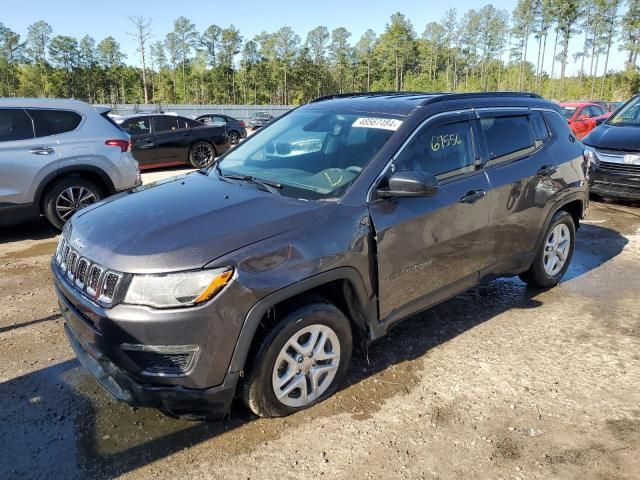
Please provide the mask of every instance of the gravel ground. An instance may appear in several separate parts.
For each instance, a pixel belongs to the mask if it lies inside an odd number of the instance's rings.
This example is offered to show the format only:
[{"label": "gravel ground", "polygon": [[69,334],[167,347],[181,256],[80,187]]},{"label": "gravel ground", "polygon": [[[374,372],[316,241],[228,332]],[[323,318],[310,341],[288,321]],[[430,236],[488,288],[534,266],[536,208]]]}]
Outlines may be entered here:
[{"label": "gravel ground", "polygon": [[216,422],[192,422],[170,419],[150,409],[133,409],[110,398],[78,364],[64,336],[48,267],[58,236],[41,221],[0,232],[0,478],[297,478],[551,479],[640,479],[640,303],[638,294],[640,255],[640,209],[622,205],[593,203],[589,217],[579,232],[576,254],[563,284],[547,292],[531,292],[517,279],[498,280],[479,286],[401,324],[367,352],[356,353],[346,387],[328,401],[289,418],[272,420],[254,418],[240,405],[234,406],[228,419]]}]

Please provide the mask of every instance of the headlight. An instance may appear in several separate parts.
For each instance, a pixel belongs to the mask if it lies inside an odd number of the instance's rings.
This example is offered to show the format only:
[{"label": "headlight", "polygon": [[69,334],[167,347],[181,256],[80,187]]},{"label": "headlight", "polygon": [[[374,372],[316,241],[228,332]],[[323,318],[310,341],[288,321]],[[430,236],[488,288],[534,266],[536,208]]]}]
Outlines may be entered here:
[{"label": "headlight", "polygon": [[584,146],[583,154],[584,158],[588,161],[590,167],[596,167],[598,164],[598,159],[596,154],[594,150],[588,146]]},{"label": "headlight", "polygon": [[158,308],[165,308],[191,306],[201,304],[209,300],[230,282],[233,275],[233,269],[214,269],[172,274],[158,275],[134,275],[131,281],[123,303],[152,306]]}]

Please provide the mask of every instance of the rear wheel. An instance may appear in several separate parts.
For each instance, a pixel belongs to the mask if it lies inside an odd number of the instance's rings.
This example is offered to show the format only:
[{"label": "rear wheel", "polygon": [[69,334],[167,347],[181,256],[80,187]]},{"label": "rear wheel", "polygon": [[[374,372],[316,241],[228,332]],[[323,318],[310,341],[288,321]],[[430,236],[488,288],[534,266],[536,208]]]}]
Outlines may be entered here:
[{"label": "rear wheel", "polygon": [[205,141],[198,141],[192,145],[189,154],[189,163],[195,168],[201,169],[210,166],[213,162],[216,156],[215,148],[209,143]]},{"label": "rear wheel", "polygon": [[238,144],[240,140],[240,135],[238,132],[234,131],[232,131],[231,133],[230,131],[228,138],[229,138],[229,142],[234,145]]},{"label": "rear wheel", "polygon": [[68,220],[79,210],[83,208],[99,201],[103,198],[103,194],[100,188],[92,182],[81,177],[75,177],[71,176],[57,181],[48,191],[45,195],[43,202],[44,210],[44,214],[48,221],[56,228],[61,229]]},{"label": "rear wheel", "polygon": [[529,270],[520,275],[521,279],[531,286],[538,288],[549,288],[558,284],[568,268],[571,260],[575,244],[575,224],[571,215],[565,211],[560,211],[555,213],[545,233],[544,239]]},{"label": "rear wheel", "polygon": [[281,319],[261,344],[243,382],[241,393],[244,403],[257,415],[267,417],[285,416],[307,408],[335,393],[342,382],[349,368],[352,349],[352,334],[349,321],[338,308],[322,299],[314,299],[313,302],[293,309]]}]

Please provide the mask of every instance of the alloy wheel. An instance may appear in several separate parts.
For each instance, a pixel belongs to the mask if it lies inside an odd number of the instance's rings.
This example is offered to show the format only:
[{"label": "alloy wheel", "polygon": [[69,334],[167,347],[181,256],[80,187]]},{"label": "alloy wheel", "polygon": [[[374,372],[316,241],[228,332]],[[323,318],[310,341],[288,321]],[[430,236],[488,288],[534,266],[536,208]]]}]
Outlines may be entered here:
[{"label": "alloy wheel", "polygon": [[337,336],[333,329],[325,325],[315,324],[304,328],[295,333],[283,346],[275,362],[272,375],[272,387],[277,399],[286,406],[293,407],[303,407],[317,400],[330,386],[337,372],[340,361],[340,344]]},{"label": "alloy wheel", "polygon": [[65,222],[77,211],[96,202],[97,201],[96,194],[87,188],[82,186],[72,186],[62,191],[58,196],[55,204],[56,212],[60,219]]},{"label": "alloy wheel", "polygon": [[192,160],[195,165],[200,168],[203,168],[207,166],[212,162],[214,158],[214,154],[213,150],[211,146],[205,143],[200,143],[193,147],[191,155]]},{"label": "alloy wheel", "polygon": [[555,276],[561,271],[565,264],[569,253],[571,242],[571,236],[569,228],[562,222],[553,228],[549,234],[546,240],[543,260],[545,272],[551,277]]},{"label": "alloy wheel", "polygon": [[238,133],[234,132],[233,132],[229,134],[229,139],[230,143],[235,145],[239,143],[240,138]]}]

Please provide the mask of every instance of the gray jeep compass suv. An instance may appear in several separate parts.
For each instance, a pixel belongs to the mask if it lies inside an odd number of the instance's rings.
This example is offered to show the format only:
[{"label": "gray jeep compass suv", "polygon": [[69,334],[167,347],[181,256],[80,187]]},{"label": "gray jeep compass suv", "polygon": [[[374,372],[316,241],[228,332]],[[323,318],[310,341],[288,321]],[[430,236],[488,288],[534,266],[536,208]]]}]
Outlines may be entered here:
[{"label": "gray jeep compass suv", "polygon": [[111,394],[131,404],[155,406],[171,414],[224,415],[236,394],[259,416],[281,416],[304,409],[336,392],[348,371],[355,338],[375,341],[399,321],[491,278],[515,274],[536,288],[556,286],[570,264],[578,225],[588,204],[587,160],[556,105],[531,94],[437,94],[400,93],[343,95],[321,99],[291,111],[227,153],[211,168],[124,193],[79,212],[66,226],[51,265],[66,332],[79,360]]},{"label": "gray jeep compass suv", "polygon": [[131,155],[129,136],[107,117],[108,108],[92,106],[81,101],[53,99],[2,98],[0,102],[0,226],[44,214],[51,224],[59,229],[76,211],[109,195],[138,185],[140,181],[138,165]]}]

